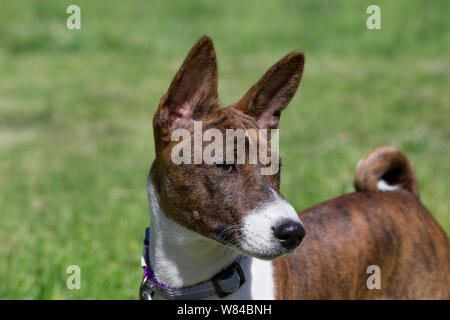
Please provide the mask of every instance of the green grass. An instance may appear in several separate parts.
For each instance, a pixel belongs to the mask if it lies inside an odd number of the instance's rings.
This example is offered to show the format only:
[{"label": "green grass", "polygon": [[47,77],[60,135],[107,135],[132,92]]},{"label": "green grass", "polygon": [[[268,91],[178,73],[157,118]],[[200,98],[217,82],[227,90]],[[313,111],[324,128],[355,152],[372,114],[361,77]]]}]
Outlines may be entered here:
[{"label": "green grass", "polygon": [[[198,37],[206,33],[214,39],[219,62],[219,88],[223,106],[233,103],[275,62],[290,51],[304,49],[306,56],[306,67],[300,90],[282,117],[280,128],[280,147],[283,158],[282,192],[298,211],[351,190],[356,162],[374,147],[387,144],[396,146],[406,152],[415,165],[423,201],[445,229],[450,232],[449,204],[450,172],[450,1],[375,1],[381,8],[382,30],[367,30],[366,9],[373,1],[156,1],[14,1],[4,0],[0,6],[0,299],[96,299],[137,298],[138,285],[142,275],[139,263],[144,229],[149,223],[145,186],[147,173],[154,155],[151,119],[156,107],[187,52]],[[74,2],[82,8],[82,30],[66,30],[66,7]],[[67,290],[65,268],[73,264],[81,266],[82,290]]]}]

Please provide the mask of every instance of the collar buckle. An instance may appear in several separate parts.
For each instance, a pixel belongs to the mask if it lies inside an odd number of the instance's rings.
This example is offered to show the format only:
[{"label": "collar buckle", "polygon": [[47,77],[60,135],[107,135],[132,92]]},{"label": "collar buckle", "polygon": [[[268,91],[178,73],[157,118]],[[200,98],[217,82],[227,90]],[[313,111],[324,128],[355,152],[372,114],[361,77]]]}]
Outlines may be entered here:
[{"label": "collar buckle", "polygon": [[[215,289],[216,293],[218,297],[223,298],[238,290],[245,282],[245,276],[239,262],[235,260],[235,262],[214,276],[211,281]],[[232,277],[239,276],[239,284],[232,288],[227,288],[223,286],[225,283],[224,281],[231,278]]]},{"label": "collar buckle", "polygon": [[146,275],[143,279],[141,283],[139,292],[140,300],[151,300],[156,290],[153,284],[149,281],[148,280],[148,275]]}]

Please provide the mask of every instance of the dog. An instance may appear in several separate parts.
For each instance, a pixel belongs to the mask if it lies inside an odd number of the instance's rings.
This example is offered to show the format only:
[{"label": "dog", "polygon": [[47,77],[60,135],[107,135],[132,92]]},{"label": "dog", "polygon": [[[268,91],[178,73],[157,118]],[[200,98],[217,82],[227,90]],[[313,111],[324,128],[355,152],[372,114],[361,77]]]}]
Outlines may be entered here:
[{"label": "dog", "polygon": [[[203,129],[214,128],[225,134],[228,129],[277,130],[282,110],[289,104],[299,85],[304,67],[303,51],[294,51],[272,66],[254,86],[237,102],[225,108],[221,108],[217,90],[217,66],[215,50],[211,38],[204,36],[195,43],[159,104],[153,122],[156,157],[149,172],[147,190],[151,219],[150,228],[147,232],[142,263],[145,271],[140,291],[140,299],[449,299],[450,250],[448,237],[420,201],[416,178],[411,163],[403,153],[393,147],[380,147],[369,154],[359,163],[354,182],[356,191],[320,204],[298,214],[280,192],[280,171],[265,176],[260,171],[262,163],[175,164],[171,159],[177,142],[172,137],[175,130],[182,128],[193,134],[195,124],[200,122]],[[369,288],[369,266],[375,266],[379,272],[378,288]],[[270,138],[260,141],[270,144]]]}]

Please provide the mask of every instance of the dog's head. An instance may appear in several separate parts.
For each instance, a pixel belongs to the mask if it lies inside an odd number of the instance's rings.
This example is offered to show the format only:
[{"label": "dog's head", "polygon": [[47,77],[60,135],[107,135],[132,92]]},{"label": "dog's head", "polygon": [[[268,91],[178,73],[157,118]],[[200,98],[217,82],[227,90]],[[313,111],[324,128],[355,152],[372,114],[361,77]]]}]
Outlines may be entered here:
[{"label": "dog's head", "polygon": [[[288,104],[297,90],[303,72],[304,58],[302,51],[295,51],[286,56],[268,70],[260,80],[236,103],[223,109],[220,105],[217,89],[217,67],[215,51],[211,39],[204,35],[192,48],[172,82],[168,91],[162,98],[153,120],[156,154],[150,177],[159,199],[159,204],[168,218],[193,231],[231,247],[248,255],[267,259],[271,259],[293,250],[299,245],[304,235],[304,230],[296,212],[280,193],[280,175],[278,154],[270,153],[270,129],[277,129],[281,112]],[[276,159],[276,168],[269,174],[264,174],[264,169],[273,169],[274,162],[262,161],[258,155],[252,163],[251,158],[254,144],[266,146],[270,159]],[[244,134],[239,138],[231,137],[231,149],[227,143],[230,132]],[[269,130],[268,135],[260,134],[262,129]],[[243,146],[237,146],[240,138]],[[211,156],[207,160],[205,154]]]}]

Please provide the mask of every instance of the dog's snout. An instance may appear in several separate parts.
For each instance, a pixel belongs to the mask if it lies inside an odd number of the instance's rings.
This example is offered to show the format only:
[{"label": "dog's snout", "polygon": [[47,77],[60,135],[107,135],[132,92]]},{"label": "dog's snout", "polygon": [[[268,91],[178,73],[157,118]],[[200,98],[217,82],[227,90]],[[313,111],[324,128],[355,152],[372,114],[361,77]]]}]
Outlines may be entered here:
[{"label": "dog's snout", "polygon": [[305,231],[301,223],[292,220],[288,220],[283,222],[272,228],[275,236],[280,242],[283,247],[289,250],[296,248],[300,244],[303,239],[305,235]]}]

